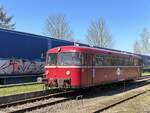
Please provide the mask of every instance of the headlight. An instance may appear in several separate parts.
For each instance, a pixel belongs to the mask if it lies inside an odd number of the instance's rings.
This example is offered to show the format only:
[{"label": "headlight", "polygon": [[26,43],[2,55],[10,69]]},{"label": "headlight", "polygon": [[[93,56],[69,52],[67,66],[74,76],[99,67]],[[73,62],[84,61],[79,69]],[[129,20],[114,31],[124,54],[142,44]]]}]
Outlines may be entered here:
[{"label": "headlight", "polygon": [[66,71],[66,75],[70,75],[72,73],[70,71]]}]

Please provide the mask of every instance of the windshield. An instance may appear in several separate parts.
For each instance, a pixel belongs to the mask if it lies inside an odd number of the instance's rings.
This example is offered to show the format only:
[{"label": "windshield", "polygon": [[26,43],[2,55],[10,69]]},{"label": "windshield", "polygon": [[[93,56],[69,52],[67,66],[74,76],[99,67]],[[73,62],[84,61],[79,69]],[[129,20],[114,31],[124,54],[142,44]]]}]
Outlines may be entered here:
[{"label": "windshield", "polygon": [[63,53],[52,53],[48,55],[48,62],[47,60],[48,65],[56,65],[56,64],[60,66],[80,66],[81,64],[81,53],[73,52],[65,52]]},{"label": "windshield", "polygon": [[48,55],[47,64],[51,66],[56,65],[57,61],[57,53],[52,53]]}]

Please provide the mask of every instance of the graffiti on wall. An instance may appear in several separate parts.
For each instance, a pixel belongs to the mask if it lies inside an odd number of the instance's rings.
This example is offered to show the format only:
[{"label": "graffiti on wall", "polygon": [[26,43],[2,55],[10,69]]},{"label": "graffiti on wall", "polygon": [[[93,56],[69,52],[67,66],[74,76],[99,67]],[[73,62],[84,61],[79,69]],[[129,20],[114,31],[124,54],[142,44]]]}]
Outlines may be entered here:
[{"label": "graffiti on wall", "polygon": [[1,59],[3,60],[0,59],[0,74],[31,74],[42,73],[44,68],[44,62],[40,61],[36,61],[35,59],[35,61],[31,61],[22,59],[13,59],[5,60]]}]

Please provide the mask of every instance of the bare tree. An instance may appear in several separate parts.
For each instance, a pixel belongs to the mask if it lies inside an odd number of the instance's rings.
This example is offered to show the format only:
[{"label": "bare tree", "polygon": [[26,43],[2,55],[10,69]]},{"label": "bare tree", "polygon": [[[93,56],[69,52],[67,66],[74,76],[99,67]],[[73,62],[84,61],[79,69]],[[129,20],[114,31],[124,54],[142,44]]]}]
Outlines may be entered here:
[{"label": "bare tree", "polygon": [[47,35],[54,38],[69,40],[73,40],[72,36],[73,34],[73,33],[70,28],[69,24],[66,19],[65,15],[52,15],[48,17],[46,23],[46,27],[45,31],[46,35]]},{"label": "bare tree", "polygon": [[86,37],[89,44],[95,46],[104,47],[109,48],[113,46],[113,42],[112,37],[106,26],[105,21],[101,18],[99,18],[99,19],[95,21],[91,21],[91,22],[87,30],[87,34]]},{"label": "bare tree", "polygon": [[141,53],[141,49],[140,45],[138,41],[137,40],[134,44],[134,53],[140,54]]},{"label": "bare tree", "polygon": [[139,54],[150,55],[150,41],[149,43],[150,38],[150,34],[147,29],[148,28],[144,28],[141,34],[140,35],[140,40],[137,40],[134,44],[134,52]]},{"label": "bare tree", "polygon": [[13,23],[11,23],[13,16],[8,17],[6,12],[3,7],[2,5],[0,8],[0,28],[9,29],[15,29],[15,24]]}]

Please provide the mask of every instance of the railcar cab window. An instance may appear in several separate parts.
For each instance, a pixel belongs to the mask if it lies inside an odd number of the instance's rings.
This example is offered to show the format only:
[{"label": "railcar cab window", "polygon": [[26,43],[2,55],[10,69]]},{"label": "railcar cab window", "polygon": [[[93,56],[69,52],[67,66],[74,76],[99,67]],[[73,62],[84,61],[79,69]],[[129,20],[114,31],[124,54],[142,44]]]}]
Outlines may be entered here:
[{"label": "railcar cab window", "polygon": [[50,66],[54,66],[52,65],[56,66],[54,65],[65,66],[81,66],[81,63],[82,57],[81,53],[75,52],[65,52],[63,53],[51,53],[48,55],[47,64]]},{"label": "railcar cab window", "polygon": [[77,52],[66,52],[62,53],[58,53],[58,58],[57,65],[62,66],[81,66],[81,53]]},{"label": "railcar cab window", "polygon": [[57,53],[52,53],[48,55],[47,64],[51,66],[56,65],[57,61]]}]

